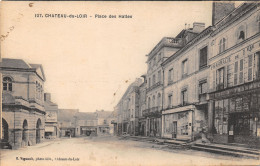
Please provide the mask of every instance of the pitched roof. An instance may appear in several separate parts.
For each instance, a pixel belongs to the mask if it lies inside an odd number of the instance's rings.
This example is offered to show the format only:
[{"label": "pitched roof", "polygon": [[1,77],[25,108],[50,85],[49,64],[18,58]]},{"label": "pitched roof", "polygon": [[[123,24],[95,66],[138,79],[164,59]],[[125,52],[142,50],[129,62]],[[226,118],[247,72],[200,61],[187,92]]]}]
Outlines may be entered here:
[{"label": "pitched roof", "polygon": [[2,58],[2,62],[0,62],[0,67],[13,68],[28,69],[32,68],[30,65],[23,60],[21,59],[16,59]]},{"label": "pitched roof", "polygon": [[41,64],[29,64],[23,60],[21,59],[16,59],[4,58],[3,58],[1,63],[0,61],[0,67],[4,68],[21,69],[31,69],[35,70],[39,77],[40,77],[44,80],[46,80],[43,69]]}]

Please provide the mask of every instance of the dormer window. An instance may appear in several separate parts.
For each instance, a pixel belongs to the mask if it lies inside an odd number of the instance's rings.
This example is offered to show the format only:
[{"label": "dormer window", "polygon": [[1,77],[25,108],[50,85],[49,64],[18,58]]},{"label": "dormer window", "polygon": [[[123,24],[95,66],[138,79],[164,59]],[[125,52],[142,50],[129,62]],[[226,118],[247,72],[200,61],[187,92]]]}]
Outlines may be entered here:
[{"label": "dormer window", "polygon": [[239,36],[238,40],[239,39],[240,40],[244,40],[245,39],[245,35],[244,31],[240,31]]},{"label": "dormer window", "polygon": [[12,91],[12,82],[13,82],[11,78],[9,77],[4,77],[3,80],[3,90],[6,91]]},{"label": "dormer window", "polygon": [[240,42],[246,39],[246,32],[245,25],[241,25],[237,30],[236,32],[237,42]]}]

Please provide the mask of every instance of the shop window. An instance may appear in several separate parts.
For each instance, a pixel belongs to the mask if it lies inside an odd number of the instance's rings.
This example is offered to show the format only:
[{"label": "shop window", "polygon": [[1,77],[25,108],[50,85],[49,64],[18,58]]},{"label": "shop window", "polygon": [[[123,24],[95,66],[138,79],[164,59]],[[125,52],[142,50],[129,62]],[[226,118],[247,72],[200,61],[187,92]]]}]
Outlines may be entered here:
[{"label": "shop window", "polygon": [[188,73],[186,72],[188,72],[188,68],[187,64],[188,60],[187,59],[183,61],[182,62],[182,78],[186,77]]},{"label": "shop window", "polygon": [[207,54],[208,51],[207,46],[205,47],[200,50],[200,69],[201,69],[207,66],[207,56],[208,52]]},{"label": "shop window", "polygon": [[219,53],[220,53],[224,51],[225,51],[226,47],[226,38],[222,38],[219,42]]},{"label": "shop window", "polygon": [[217,75],[216,79],[217,89],[218,90],[224,89],[224,68],[224,67],[217,70],[217,74],[215,75]]},{"label": "shop window", "polygon": [[184,91],[183,89],[181,93],[182,105],[187,105],[188,103],[187,89],[184,89]]},{"label": "shop window", "polygon": [[13,89],[13,87],[12,82],[13,82],[11,78],[9,77],[4,77],[3,80],[3,90],[6,91],[12,91]]},{"label": "shop window", "polygon": [[214,125],[217,133],[220,134],[227,134],[228,132],[228,115],[229,109],[228,111],[229,106],[229,102],[227,98],[226,100],[220,100],[215,102],[215,120]]}]

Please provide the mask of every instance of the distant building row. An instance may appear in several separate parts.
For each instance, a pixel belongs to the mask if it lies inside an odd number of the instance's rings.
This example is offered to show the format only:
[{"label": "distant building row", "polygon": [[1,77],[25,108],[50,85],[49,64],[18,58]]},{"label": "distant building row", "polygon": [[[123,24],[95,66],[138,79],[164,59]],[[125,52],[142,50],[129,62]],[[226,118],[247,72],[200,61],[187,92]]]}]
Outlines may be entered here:
[{"label": "distant building row", "polygon": [[119,102],[115,107],[118,117],[115,123],[117,127],[117,134],[127,134],[178,139],[191,140],[197,139],[202,131],[208,132],[208,138],[214,142],[225,143],[231,142],[259,144],[260,130],[260,59],[260,3],[245,3],[236,8],[233,3],[229,3],[213,2],[213,25],[206,28],[204,23],[194,23],[192,28],[182,30],[175,38],[169,37],[164,37],[152,50],[147,56],[147,60],[148,68],[147,72],[143,77],[143,81],[138,80],[131,84]]}]

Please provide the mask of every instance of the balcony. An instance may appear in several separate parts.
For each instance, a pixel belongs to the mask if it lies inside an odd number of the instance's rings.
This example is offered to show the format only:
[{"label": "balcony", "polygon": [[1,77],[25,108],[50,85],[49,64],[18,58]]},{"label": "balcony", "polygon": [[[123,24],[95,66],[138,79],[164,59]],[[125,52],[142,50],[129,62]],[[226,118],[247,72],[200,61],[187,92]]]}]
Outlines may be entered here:
[{"label": "balcony", "polygon": [[162,86],[162,85],[161,81],[160,81],[156,83],[150,87],[147,88],[147,92],[148,92],[160,86]]},{"label": "balcony", "polygon": [[154,107],[144,110],[143,112],[143,116],[146,117],[157,117],[161,115],[162,107],[160,106],[156,106],[158,107]]}]

